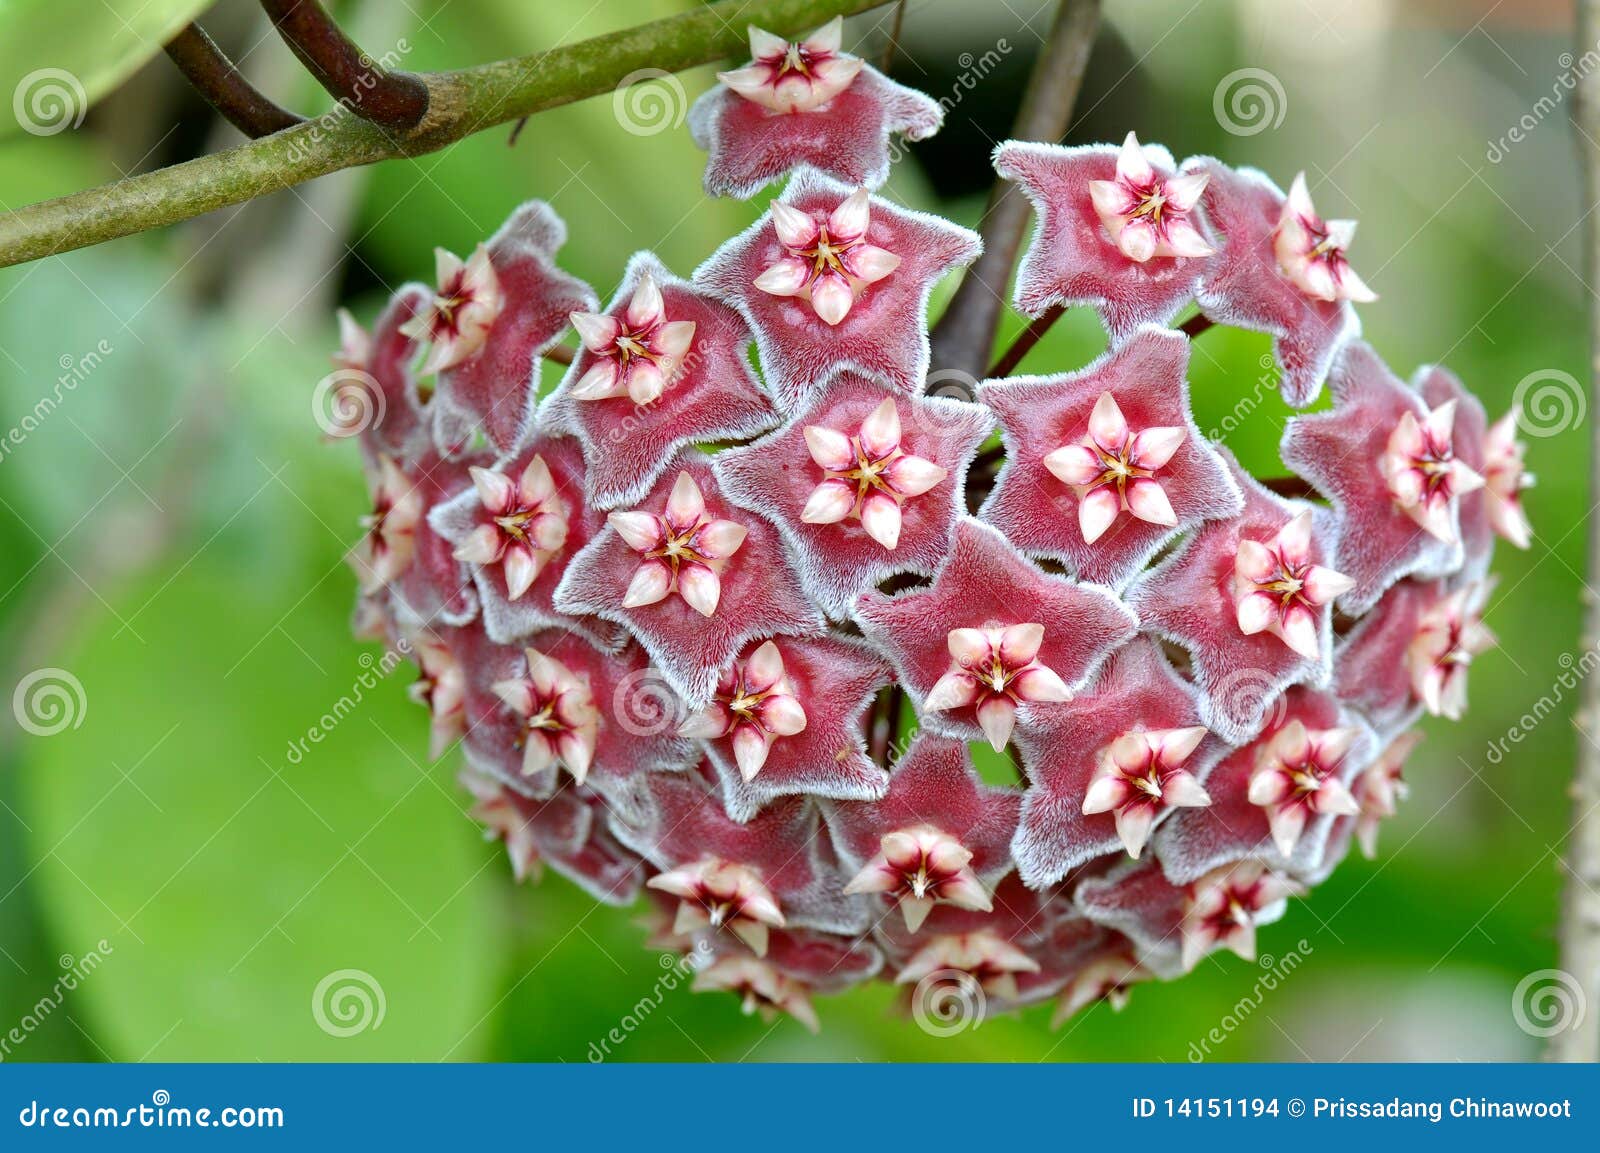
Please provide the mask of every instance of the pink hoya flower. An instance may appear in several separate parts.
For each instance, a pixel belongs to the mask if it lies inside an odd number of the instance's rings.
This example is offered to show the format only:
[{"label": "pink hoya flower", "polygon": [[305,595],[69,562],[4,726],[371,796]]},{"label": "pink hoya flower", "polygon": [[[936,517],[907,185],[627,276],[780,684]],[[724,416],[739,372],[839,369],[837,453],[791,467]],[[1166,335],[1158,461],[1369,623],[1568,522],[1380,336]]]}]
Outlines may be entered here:
[{"label": "pink hoya flower", "polygon": [[523,776],[532,777],[558,764],[569,772],[580,785],[584,782],[594,757],[600,717],[590,684],[565,665],[532,647],[526,650],[526,672],[523,676],[497,682],[491,687],[522,726]]},{"label": "pink hoya flower", "polygon": [[930,574],[949,552],[957,520],[965,508],[961,495],[972,456],[994,427],[983,407],[948,398],[906,395],[847,371],[826,383],[785,428],[753,442],[718,454],[712,467],[732,501],[772,519],[790,546],[807,591],[831,616],[844,617],[861,593],[900,573]]},{"label": "pink hoya flower", "polygon": [[678,732],[704,742],[717,773],[728,813],[745,821],[777,797],[798,794],[860,801],[882,796],[887,776],[867,754],[862,721],[865,711],[889,677],[888,666],[877,652],[844,637],[784,637],[762,641],[723,672],[710,702],[686,717]]},{"label": "pink hoya flower", "polygon": [[799,518],[806,523],[829,524],[848,519],[859,520],[865,533],[889,552],[898,547],[903,521],[901,507],[906,500],[923,495],[946,478],[949,470],[933,462],[906,452],[901,448],[901,425],[895,399],[887,396],[860,426],[855,436],[817,424],[803,427],[811,457],[825,477],[812,491]]},{"label": "pink hoya flower", "polygon": [[1116,344],[1144,324],[1166,325],[1194,297],[1205,258],[1214,252],[1195,207],[1209,177],[1205,172],[1176,172],[1173,158],[1163,147],[1140,144],[1131,131],[1120,149],[1103,145],[1070,148],[1009,140],[995,151],[995,167],[1001,176],[1017,182],[1035,206],[1039,224],[1018,271],[1015,302],[1020,312],[1036,317],[1055,305],[1090,304],[1096,308]]},{"label": "pink hoya flower", "polygon": [[341,437],[359,434],[363,457],[370,466],[379,455],[410,461],[433,450],[423,401],[412,365],[418,358],[418,344],[404,332],[410,321],[430,306],[431,291],[421,284],[406,284],[392,295],[368,335],[350,318],[340,321],[341,347],[332,358],[336,369],[345,369],[330,405],[334,424]]},{"label": "pink hoya flower", "polygon": [[883,893],[893,896],[910,932],[917,932],[936,903],[943,902],[963,908],[987,911],[993,906],[989,895],[969,867],[973,855],[960,841],[931,825],[921,824],[884,834],[879,852],[846,887],[844,893]]},{"label": "pink hoya flower", "polygon": [[1371,730],[1332,694],[1297,686],[1286,691],[1260,734],[1223,755],[1204,781],[1212,804],[1178,813],[1155,832],[1152,845],[1168,878],[1179,885],[1192,882],[1208,872],[1244,859],[1257,859],[1297,877],[1312,875],[1324,866],[1335,822],[1356,812],[1348,792],[1356,774],[1376,757],[1378,742]]},{"label": "pink hoya flower", "polygon": [[[1311,240],[1320,221],[1302,222],[1298,211],[1310,202],[1292,204],[1267,176],[1250,168],[1232,169],[1212,159],[1195,159],[1185,164],[1185,170],[1209,177],[1201,204],[1219,248],[1206,262],[1197,297],[1201,310],[1213,321],[1272,334],[1284,398],[1293,407],[1303,407],[1314,401],[1336,356],[1345,343],[1361,332],[1348,294],[1323,295],[1335,253],[1343,269],[1342,252],[1330,243],[1338,237]],[[1279,253],[1292,258],[1285,268]],[[1347,287],[1360,282],[1344,278]],[[1327,244],[1319,254],[1311,251]]]},{"label": "pink hoya flower", "polygon": [[1278,730],[1256,752],[1256,762],[1248,786],[1249,801],[1265,809],[1275,846],[1283,857],[1291,857],[1310,817],[1314,815],[1354,816],[1360,808],[1341,776],[1346,755],[1362,734],[1352,727],[1310,731],[1298,718]]},{"label": "pink hoya flower", "polygon": [[1241,538],[1235,557],[1234,590],[1239,630],[1248,636],[1267,631],[1304,658],[1315,661],[1322,656],[1321,610],[1354,584],[1347,576],[1312,562],[1313,511],[1306,509],[1295,514],[1269,542]]},{"label": "pink hoya flower", "polygon": [[[863,932],[870,926],[863,899],[842,894],[848,880],[823,830],[816,801],[802,796],[777,799],[745,823],[735,820],[726,812],[713,785],[714,776],[704,768],[686,773],[652,773],[642,778],[643,794],[638,805],[618,813],[612,824],[619,839],[661,871],[692,874],[708,859],[739,868],[733,875],[759,881],[762,889],[747,886],[739,891],[765,895],[777,909],[786,928],[855,935]],[[781,923],[768,917],[757,919],[772,927]]]},{"label": "pink hoya flower", "polygon": [[[1340,642],[1335,661],[1335,688],[1341,699],[1353,707],[1383,736],[1391,739],[1416,722],[1424,706],[1424,678],[1420,675],[1434,666],[1420,654],[1434,653],[1449,634],[1434,631],[1433,623],[1449,619],[1449,610],[1441,608],[1451,592],[1445,581],[1398,581]],[[1429,672],[1427,680],[1443,688],[1444,679]],[[1447,662],[1441,669],[1465,673]],[[1426,626],[1430,636],[1422,637]]]},{"label": "pink hoya flower", "polygon": [[1421,615],[1416,632],[1406,652],[1406,667],[1409,672],[1414,693],[1429,713],[1459,721],[1466,707],[1467,670],[1475,656],[1495,646],[1497,642],[1493,634],[1482,622],[1482,607],[1488,591],[1482,584],[1474,584],[1455,590],[1434,603]]},{"label": "pink hoya flower", "polygon": [[410,564],[416,548],[415,538],[423,513],[423,495],[392,458],[382,457],[369,477],[373,510],[362,518],[363,536],[351,554],[350,559],[363,590],[370,593],[386,586],[397,579]]},{"label": "pink hoya flower", "polygon": [[735,954],[721,957],[695,975],[691,987],[697,991],[730,991],[736,994],[746,1015],[756,1014],[769,1023],[781,1012],[792,1017],[813,1033],[820,1032],[820,1023],[803,983],[791,979],[760,958]]},{"label": "pink hoya flower", "polygon": [[471,469],[475,492],[488,521],[475,529],[455,550],[456,558],[470,564],[501,569],[508,600],[515,601],[526,593],[549,561],[560,552],[567,542],[570,510],[558,494],[550,468],[542,455],[534,454],[514,477],[486,468]]},{"label": "pink hoya flower", "polygon": [[1165,544],[1201,522],[1238,515],[1243,501],[1224,461],[1193,423],[1185,378],[1190,343],[1180,334],[1147,326],[1083,371],[1050,377],[1021,377],[983,383],[979,397],[999,415],[1007,459],[980,514],[1026,552],[1060,561],[1080,577],[1119,589]]},{"label": "pink hoya flower", "polygon": [[1457,538],[1451,499],[1484,486],[1483,478],[1455,456],[1452,445],[1456,413],[1455,401],[1447,401],[1420,419],[1411,412],[1403,413],[1389,438],[1378,464],[1396,504],[1425,530],[1442,541],[1452,542]]},{"label": "pink hoya flower", "polygon": [[461,784],[477,799],[470,815],[484,825],[488,836],[504,841],[515,879],[537,878],[545,863],[602,902],[623,907],[635,902],[642,883],[642,861],[618,844],[607,829],[605,807],[592,797],[567,788],[547,799],[536,800],[509,788],[490,776],[469,768],[460,775]]},{"label": "pink hoya flower", "polygon": [[796,43],[751,26],[749,30],[752,61],[748,66],[718,74],[720,85],[702,96],[689,111],[689,127],[696,144],[711,151],[703,183],[708,193],[748,199],[764,186],[803,164],[853,185],[876,188],[889,177],[891,134],[918,141],[935,134],[943,122],[943,106],[923,94],[897,84],[857,57],[842,52],[842,18],[836,18]]},{"label": "pink hoya flower", "polygon": [[720,599],[721,585],[719,573],[744,542],[747,530],[738,522],[710,517],[707,512],[705,499],[692,474],[686,470],[678,473],[664,509],[659,513],[636,511],[610,513],[607,521],[628,546],[643,557],[630,582],[623,601],[624,609],[655,605],[673,593],[702,616],[714,616]]},{"label": "pink hoya flower", "polygon": [[1331,302],[1346,300],[1368,303],[1378,298],[1351,269],[1344,254],[1357,228],[1354,220],[1323,221],[1313,207],[1303,171],[1296,175],[1285,203],[1274,239],[1274,250],[1281,271],[1308,296],[1317,300]]},{"label": "pink hoya flower", "polygon": [[900,969],[894,980],[899,984],[914,984],[936,973],[951,970],[969,974],[987,995],[1015,999],[1018,995],[1018,975],[1039,971],[1039,963],[1011,941],[989,930],[978,930],[973,932],[938,936],[923,945]]},{"label": "pink hoya flower", "polygon": [[846,872],[856,870],[843,892],[877,894],[897,907],[909,933],[916,933],[937,905],[987,912],[992,906],[991,893],[1010,868],[1009,844],[1017,819],[1019,796],[1013,791],[984,785],[973,769],[964,743],[922,732],[894,766],[885,794],[869,803],[829,806],[825,816]]},{"label": "pink hoya flower", "polygon": [[1051,1021],[1051,1029],[1058,1028],[1085,1008],[1103,1001],[1119,1013],[1127,1004],[1132,986],[1150,978],[1151,974],[1126,951],[1114,950],[1106,952],[1076,970],[1061,991]]},{"label": "pink hoya flower", "polygon": [[1282,877],[1267,870],[1260,862],[1248,860],[1220,868],[1193,882],[1181,925],[1183,964],[1190,969],[1203,957],[1217,948],[1225,948],[1250,961],[1256,960],[1256,927],[1280,918],[1288,897],[1297,894],[1298,888]]},{"label": "pink hoya flower", "polygon": [[685,445],[747,439],[772,427],[778,419],[744,356],[751,337],[746,323],[736,312],[674,276],[649,253],[639,253],[630,262],[619,291],[604,314],[575,313],[579,331],[589,333],[563,383],[541,409],[541,422],[548,428],[569,431],[583,444],[587,501],[604,509],[638,500],[660,476],[676,453]]},{"label": "pink hoya flower", "polygon": [[786,253],[753,280],[755,288],[777,297],[798,297],[807,301],[817,317],[835,327],[847,316],[858,294],[899,267],[900,256],[866,242],[871,202],[865,188],[851,194],[829,213],[825,221],[776,200],[769,210],[775,232]]},{"label": "pink hoya flower", "polygon": [[486,246],[480,243],[466,261],[442,248],[436,249],[436,289],[427,309],[408,322],[401,331],[414,340],[428,345],[428,351],[422,365],[422,373],[430,375],[463,362],[481,349],[504,304],[501,288]]},{"label": "pink hoya flower", "polygon": [[1088,688],[1066,704],[1036,711],[1037,726],[1017,737],[1028,782],[1012,852],[1023,880],[1036,889],[1056,882],[1086,862],[1113,854],[1140,856],[1153,828],[1177,808],[1211,803],[1202,782],[1225,747],[1200,726],[1194,690],[1173,671],[1154,643],[1138,638],[1115,652]]},{"label": "pink hoya flower", "polygon": [[1295,417],[1288,423],[1281,446],[1282,459],[1328,497],[1348,526],[1341,549],[1340,568],[1355,582],[1339,604],[1352,615],[1365,612],[1394,580],[1413,574],[1429,576],[1459,568],[1462,556],[1456,518],[1457,494],[1481,486],[1481,478],[1452,454],[1452,435],[1457,407],[1448,401],[1432,412],[1416,393],[1392,374],[1368,345],[1351,344],[1336,363],[1332,379],[1335,404],[1331,411]]},{"label": "pink hoya flower", "polygon": [[[698,749],[671,731],[671,722],[653,714],[637,699],[642,694],[662,695],[664,688],[637,646],[607,653],[575,631],[550,629],[533,632],[516,645],[495,644],[478,630],[459,629],[451,635],[455,656],[466,672],[464,749],[472,766],[528,797],[548,798],[562,787],[563,774],[603,799],[610,813],[637,812],[641,777],[651,773],[684,771],[697,761]],[[680,709],[676,699],[664,699],[662,712],[670,714]]]},{"label": "pink hoya flower", "polygon": [[679,727],[682,735],[704,739],[729,737],[741,776],[748,782],[761,771],[775,739],[797,735],[806,729],[807,715],[784,668],[783,657],[775,642],[769,640],[759,645],[747,660],[737,661],[720,681],[712,702]]},{"label": "pink hoya flower", "polygon": [[1156,817],[1166,809],[1209,805],[1211,800],[1192,773],[1182,766],[1209,732],[1202,725],[1175,729],[1162,729],[1125,732],[1097,753],[1095,775],[1084,797],[1083,814],[1113,813],[1118,834],[1131,856],[1138,858]]},{"label": "pink hoya flower", "polygon": [[423,371],[439,373],[434,405],[438,408],[439,434],[452,449],[466,442],[474,429],[481,429],[499,452],[515,451],[532,418],[540,357],[565,334],[572,311],[594,311],[597,306],[592,289],[555,266],[555,255],[566,239],[565,225],[543,201],[530,201],[519,208],[499,231],[465,263],[441,253],[438,286],[431,307],[417,317],[407,334],[431,346]]},{"label": "pink hoya flower", "polygon": [[647,882],[648,887],[678,897],[680,901],[673,931],[679,934],[691,934],[706,927],[726,931],[741,939],[760,958],[767,953],[768,928],[784,926],[785,922],[777,901],[756,872],[743,866],[713,857],[705,857],[687,865],[657,874]]},{"label": "pink hoya flower", "polygon": [[466,675],[460,660],[447,641],[431,634],[418,637],[413,644],[419,670],[418,679],[409,687],[408,694],[412,700],[428,709],[430,721],[429,761],[436,761],[465,733],[465,714]]},{"label": "pink hoya flower", "polygon": [[573,439],[537,436],[529,439],[517,454],[491,464],[469,469],[473,484],[429,512],[428,526],[452,548],[452,556],[470,569],[481,609],[483,626],[493,641],[511,645],[539,628],[560,627],[576,630],[604,648],[617,648],[623,640],[614,624],[596,619],[576,620],[556,612],[551,599],[568,563],[605,525],[603,514],[583,502],[584,474],[580,448]]},{"label": "pink hoya flower", "polygon": [[855,616],[869,639],[883,646],[895,663],[900,679],[930,726],[955,735],[986,738],[995,748],[1004,748],[1018,717],[1018,705],[1061,700],[1086,681],[1107,654],[1131,636],[1136,624],[1127,609],[1105,590],[1040,572],[993,529],[967,517],[957,525],[954,547],[930,586],[889,597],[871,591],[858,600]]},{"label": "pink hoya flower", "polygon": [[1200,721],[1225,740],[1244,741],[1258,731],[1267,710],[1289,684],[1324,681],[1330,673],[1331,602],[1346,585],[1329,563],[1337,533],[1334,517],[1273,495],[1234,467],[1235,480],[1244,494],[1244,512],[1235,519],[1205,523],[1175,552],[1132,584],[1125,597],[1145,628],[1189,650],[1200,690]]},{"label": "pink hoya flower", "polygon": [[1408,786],[1402,775],[1405,761],[1424,735],[1414,729],[1392,740],[1374,763],[1361,774],[1354,789],[1354,795],[1360,809],[1355,834],[1364,855],[1369,859],[1376,858],[1378,834],[1381,822],[1395,815],[1398,802],[1407,796]]},{"label": "pink hoya flower", "polygon": [[1532,531],[1521,502],[1521,492],[1532,483],[1532,477],[1526,471],[1524,463],[1525,446],[1515,435],[1521,412],[1515,408],[1488,428],[1484,448],[1485,458],[1483,469],[1488,517],[1494,531],[1520,549],[1529,549]]},{"label": "pink hoya flower", "polygon": [[901,209],[807,169],[799,171],[761,219],[721,247],[694,274],[695,283],[744,314],[754,333],[770,389],[785,408],[794,406],[824,380],[845,368],[887,381],[908,392],[919,388],[928,368],[927,303],[933,283],[952,268],[969,264],[982,249],[978,235],[936,217]]},{"label": "pink hoya flower", "polygon": [[[1134,981],[1178,976],[1219,947],[1253,955],[1255,934],[1393,813],[1419,714],[1461,715],[1468,662],[1493,642],[1481,619],[1495,534],[1529,544],[1515,415],[1493,426],[1459,379],[1431,366],[1403,385],[1359,342],[1351,301],[1369,296],[1344,259],[1351,227],[1318,219],[1300,180],[1286,198],[1260,175],[1147,147],[1002,145],[996,163],[1034,199],[1041,221],[1017,283],[1022,308],[1093,302],[1111,331],[1111,351],[1089,366],[983,383],[977,404],[930,394],[927,307],[932,283],[979,252],[972,232],[874,199],[890,131],[937,127],[938,107],[842,56],[836,26],[795,45],[757,36],[754,63],[697,105],[695,130],[713,151],[707,186],[747,194],[786,169],[799,172],[765,215],[683,282],[647,252],[635,255],[607,308],[553,264],[565,227],[536,203],[466,260],[445,259],[438,289],[403,285],[370,329],[341,317],[331,427],[356,439],[374,491],[354,627],[415,659],[434,757],[459,743],[476,819],[505,844],[519,878],[547,864],[608,904],[646,896],[654,946],[688,959],[699,987],[735,991],[749,1010],[818,1024],[810,998],[874,979],[918,986],[914,1001],[967,973],[997,1013],[1054,999],[1059,1019],[1101,999],[1119,1005]],[[1273,333],[1288,400],[1307,405],[1331,370],[1333,408],[1292,420],[1281,455],[1297,476],[1259,483],[1194,422],[1186,378],[1190,340],[1164,327],[1194,299],[1210,319]],[[580,344],[560,384],[535,411],[542,360],[572,323]],[[980,738],[1016,758],[1018,783],[988,785],[974,772],[969,743]],[[1283,499],[1309,482],[1329,505]]]},{"label": "pink hoya flower", "polygon": [[695,702],[710,696],[721,670],[753,638],[815,631],[821,622],[786,563],[776,530],[763,519],[732,507],[720,493],[701,454],[685,451],[635,509],[609,514],[609,526],[572,560],[553,600],[561,612],[596,615],[629,628],[678,690]]}]

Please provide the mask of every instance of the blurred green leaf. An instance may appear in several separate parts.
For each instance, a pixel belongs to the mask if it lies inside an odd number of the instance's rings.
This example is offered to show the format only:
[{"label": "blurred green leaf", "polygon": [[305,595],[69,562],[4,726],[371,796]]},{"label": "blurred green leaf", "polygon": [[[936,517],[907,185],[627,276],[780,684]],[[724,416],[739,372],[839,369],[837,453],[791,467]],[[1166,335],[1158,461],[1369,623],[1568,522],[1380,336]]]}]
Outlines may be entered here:
[{"label": "blurred green leaf", "polygon": [[35,135],[47,135],[78,126],[91,103],[118,85],[159,51],[169,38],[208,7],[212,0],[148,0],[136,4],[126,0],[0,0],[0,94],[11,98],[11,117],[0,121],[0,136],[23,130]]}]

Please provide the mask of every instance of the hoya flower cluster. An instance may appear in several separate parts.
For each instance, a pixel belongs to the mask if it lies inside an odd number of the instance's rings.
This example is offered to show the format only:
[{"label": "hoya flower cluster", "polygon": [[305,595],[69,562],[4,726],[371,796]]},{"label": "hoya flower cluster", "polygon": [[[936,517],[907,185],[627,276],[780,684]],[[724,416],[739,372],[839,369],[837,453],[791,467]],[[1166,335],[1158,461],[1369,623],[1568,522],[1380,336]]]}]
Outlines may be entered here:
[{"label": "hoya flower cluster", "polygon": [[[724,75],[691,116],[711,192],[745,196],[789,176],[764,215],[685,278],[640,252],[608,304],[557,265],[564,225],[535,201],[466,258],[440,252],[436,284],[403,286],[368,331],[344,317],[338,362],[378,419],[356,426],[373,496],[358,549],[360,633],[407,644],[421,667],[414,695],[431,713],[435,756],[459,742],[478,818],[505,842],[519,878],[548,865],[610,904],[648,900],[660,915],[653,945],[707,956],[696,982],[816,1026],[811,996],[875,978],[909,985],[954,969],[980,983],[994,1009],[1056,998],[1063,1016],[1148,978],[1179,975],[1219,948],[1252,956],[1257,932],[1393,813],[1420,714],[1461,715],[1471,660],[1494,642],[1481,621],[1494,536],[1528,544],[1514,416],[1493,425],[1452,374],[1432,367],[1403,382],[1361,341],[1354,305],[1375,297],[1351,264],[1352,222],[1323,220],[1299,176],[1286,194],[1264,175],[1126,139],[1120,146],[1000,145],[995,165],[1033,200],[1039,221],[1015,285],[1021,313],[1085,304],[1104,319],[1110,351],[1086,368],[982,382],[967,401],[927,395],[929,289],[980,253],[978,235],[873,195],[888,173],[890,135],[928,136],[942,109],[842,51],[838,21],[795,43],[752,30],[752,63]],[[1333,407],[1288,420],[1281,455],[1316,496],[1297,500],[1254,478],[1194,424],[1185,377],[1191,339],[1170,324],[1193,305],[1212,321],[1272,333],[1285,399],[1303,409],[1329,386]],[[1012,754],[1020,787],[981,782],[968,751],[977,741]],[[560,384],[539,399],[541,361],[572,331],[576,350]]]}]

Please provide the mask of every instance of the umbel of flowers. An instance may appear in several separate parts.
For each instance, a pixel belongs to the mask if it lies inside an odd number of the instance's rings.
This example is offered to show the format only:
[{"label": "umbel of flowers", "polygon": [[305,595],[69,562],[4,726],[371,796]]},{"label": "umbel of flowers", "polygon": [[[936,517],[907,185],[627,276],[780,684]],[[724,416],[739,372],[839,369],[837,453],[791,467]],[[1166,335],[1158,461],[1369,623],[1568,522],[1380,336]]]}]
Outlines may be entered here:
[{"label": "umbel of flowers", "polygon": [[[764,215],[685,278],[640,252],[608,304],[556,265],[566,230],[547,205],[531,201],[465,259],[441,251],[436,284],[403,286],[368,330],[344,316],[338,363],[377,419],[355,426],[373,497],[355,563],[360,636],[408,643],[421,668],[414,695],[430,712],[435,756],[460,745],[476,815],[506,846],[519,879],[548,866],[611,905],[647,902],[660,918],[651,944],[702,958],[697,984],[816,1027],[812,995],[875,979],[912,984],[942,969],[971,973],[995,1010],[1055,998],[1061,1015],[1189,970],[1214,949],[1253,956],[1257,934],[1358,844],[1369,854],[1405,790],[1401,772],[1420,714],[1462,715],[1471,661],[1495,643],[1481,621],[1495,536],[1528,545],[1514,415],[1494,424],[1454,376],[1435,366],[1402,381],[1360,340],[1355,305],[1376,299],[1352,265],[1353,222],[1322,219],[1301,176],[1286,195],[1264,174],[1127,140],[1088,148],[1006,142],[994,161],[1038,209],[1014,298],[1022,314],[1081,304],[1104,319],[1110,350],[1090,365],[979,383],[968,401],[929,395],[928,295],[935,281],[980,253],[976,234],[872,194],[888,174],[890,134],[930,135],[942,109],[842,51],[838,21],[795,43],[752,29],[752,63],[724,74],[690,117],[713,192],[745,196],[789,175]],[[1271,333],[1286,401],[1305,408],[1327,385],[1332,407],[1289,419],[1281,450],[1300,487],[1255,479],[1194,423],[1185,376],[1191,338],[1170,324],[1195,307],[1208,320]],[[983,784],[969,759],[974,741],[1010,753],[1020,787]],[[570,368],[539,400],[543,361],[572,332]]]}]

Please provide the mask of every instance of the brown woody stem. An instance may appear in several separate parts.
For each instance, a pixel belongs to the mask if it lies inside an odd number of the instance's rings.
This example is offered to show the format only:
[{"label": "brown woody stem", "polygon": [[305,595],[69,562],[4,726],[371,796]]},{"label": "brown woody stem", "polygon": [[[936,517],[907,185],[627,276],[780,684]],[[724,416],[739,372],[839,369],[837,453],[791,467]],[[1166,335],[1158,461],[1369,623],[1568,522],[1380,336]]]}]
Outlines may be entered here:
[{"label": "brown woody stem", "polygon": [[282,108],[255,89],[233,63],[197,24],[190,24],[181,30],[165,47],[165,52],[190,83],[209,104],[232,125],[251,138],[265,136],[303,122],[303,118]]},{"label": "brown woody stem", "polygon": [[1064,312],[1064,308],[1057,304],[1030,323],[988,370],[987,377],[992,379],[1010,375],[1019,364]]},{"label": "brown woody stem", "polygon": [[[1575,724],[1578,731],[1576,768],[1570,790],[1574,824],[1566,839],[1565,862],[1566,878],[1559,929],[1561,970],[1577,987],[1565,1028],[1550,1037],[1548,1053],[1552,1059],[1579,1062],[1600,1061],[1600,743],[1600,676],[1583,680]],[[1590,71],[1579,78],[1574,119],[1585,203],[1592,204],[1600,197],[1600,72]],[[1600,519],[1591,512],[1587,519],[1587,584],[1583,645],[1591,652],[1600,641],[1600,601],[1593,592],[1593,583],[1600,579]],[[1591,295],[1588,304],[1591,412],[1600,412],[1600,301]],[[1577,52],[1600,39],[1600,0],[1579,0]],[[1586,269],[1590,284],[1600,272],[1600,223],[1592,210],[1586,214],[1583,231]],[[1600,498],[1600,422],[1590,418],[1590,500]]]},{"label": "brown woody stem", "polygon": [[218,153],[0,215],[0,268],[158,228],[289,187],[336,171],[398,157],[423,155],[499,124],[613,90],[631,74],[645,68],[678,71],[746,52],[746,24],[753,23],[781,35],[808,31],[832,18],[877,7],[885,0],[717,0],[683,14],[539,53],[455,71],[421,74],[431,96],[426,116],[408,133],[396,133],[366,121],[342,104],[326,115]]},{"label": "brown woody stem", "polygon": [[[1029,214],[1028,198],[1007,181],[999,180],[991,191],[981,231],[985,249],[968,270],[932,335],[934,366],[975,376],[984,371],[995,338],[1008,282],[1017,260]],[[1062,0],[1052,29],[1040,53],[1011,133],[1016,140],[1055,142],[1065,135],[1099,24],[1100,0]]]},{"label": "brown woody stem", "polygon": [[428,111],[430,97],[428,84],[420,77],[406,72],[386,72],[348,37],[317,0],[262,0],[262,5],[288,46],[320,83],[337,100],[357,116],[394,132],[405,132],[419,125]]}]

